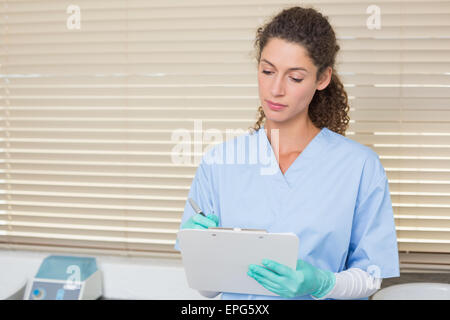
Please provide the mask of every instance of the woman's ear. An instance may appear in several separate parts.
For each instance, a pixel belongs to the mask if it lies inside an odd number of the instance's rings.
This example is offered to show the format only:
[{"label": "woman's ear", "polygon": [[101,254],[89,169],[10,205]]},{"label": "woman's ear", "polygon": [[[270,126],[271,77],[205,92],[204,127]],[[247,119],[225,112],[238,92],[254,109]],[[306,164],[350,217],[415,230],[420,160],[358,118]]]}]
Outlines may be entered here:
[{"label": "woman's ear", "polygon": [[317,90],[322,90],[326,88],[330,82],[331,81],[332,73],[332,67],[328,67],[325,71],[323,71],[317,84]]}]

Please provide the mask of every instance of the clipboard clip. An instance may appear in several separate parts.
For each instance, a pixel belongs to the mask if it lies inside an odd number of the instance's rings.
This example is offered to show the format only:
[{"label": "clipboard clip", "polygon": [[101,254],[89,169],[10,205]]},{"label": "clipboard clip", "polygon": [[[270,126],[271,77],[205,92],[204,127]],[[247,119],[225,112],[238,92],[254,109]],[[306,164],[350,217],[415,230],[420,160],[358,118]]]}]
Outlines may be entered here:
[{"label": "clipboard clip", "polygon": [[220,230],[237,231],[243,231],[258,232],[262,232],[267,233],[267,230],[263,229],[258,229],[240,228],[229,228],[215,227],[211,227],[207,229],[210,230]]}]

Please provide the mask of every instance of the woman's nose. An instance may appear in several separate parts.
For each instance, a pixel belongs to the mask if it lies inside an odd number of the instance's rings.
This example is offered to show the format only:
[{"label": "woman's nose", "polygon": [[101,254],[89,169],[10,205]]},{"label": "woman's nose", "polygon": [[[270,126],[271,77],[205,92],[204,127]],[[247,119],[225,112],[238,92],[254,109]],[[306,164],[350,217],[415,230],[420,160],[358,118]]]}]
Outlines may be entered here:
[{"label": "woman's nose", "polygon": [[284,86],[282,77],[276,77],[273,82],[272,85],[271,92],[273,96],[277,96],[284,95]]}]

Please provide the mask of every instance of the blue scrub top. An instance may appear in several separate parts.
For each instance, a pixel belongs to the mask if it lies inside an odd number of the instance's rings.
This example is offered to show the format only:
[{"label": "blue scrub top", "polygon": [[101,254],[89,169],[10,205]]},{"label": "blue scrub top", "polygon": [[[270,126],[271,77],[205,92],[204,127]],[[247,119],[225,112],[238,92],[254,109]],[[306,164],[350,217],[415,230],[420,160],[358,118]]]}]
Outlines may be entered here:
[{"label": "blue scrub top", "polygon": [[[263,126],[257,132],[244,134],[214,146],[205,153],[197,170],[188,196],[196,201],[205,214],[215,213],[219,218],[219,227],[231,227],[265,229],[269,232],[293,232],[299,237],[298,257],[319,268],[335,272],[340,272],[350,268],[359,268],[379,278],[399,277],[399,263],[396,233],[387,177],[377,154],[370,148],[325,128],[318,133],[291,165],[286,172],[282,173]],[[222,293],[222,299],[284,299],[279,297],[229,293]],[[195,213],[187,201],[181,223],[185,223]],[[295,299],[313,299],[309,294]],[[175,249],[180,250],[177,242]]]}]

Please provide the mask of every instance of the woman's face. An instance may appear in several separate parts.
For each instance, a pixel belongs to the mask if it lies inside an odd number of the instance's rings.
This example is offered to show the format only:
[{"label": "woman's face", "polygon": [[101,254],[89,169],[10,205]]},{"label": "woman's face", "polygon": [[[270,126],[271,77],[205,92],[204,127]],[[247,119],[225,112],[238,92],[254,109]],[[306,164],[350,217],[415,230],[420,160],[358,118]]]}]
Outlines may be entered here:
[{"label": "woman's face", "polygon": [[[261,53],[261,57],[258,69],[258,75],[259,97],[267,120],[277,122],[284,122],[291,119],[307,115],[309,105],[314,95],[316,89],[321,90],[327,86],[331,78],[331,67],[320,82],[316,82],[316,75],[317,69],[312,60],[308,57],[306,49],[302,46],[277,38],[272,38],[268,42]],[[282,107],[272,107],[269,101],[275,103],[285,105]]]}]

